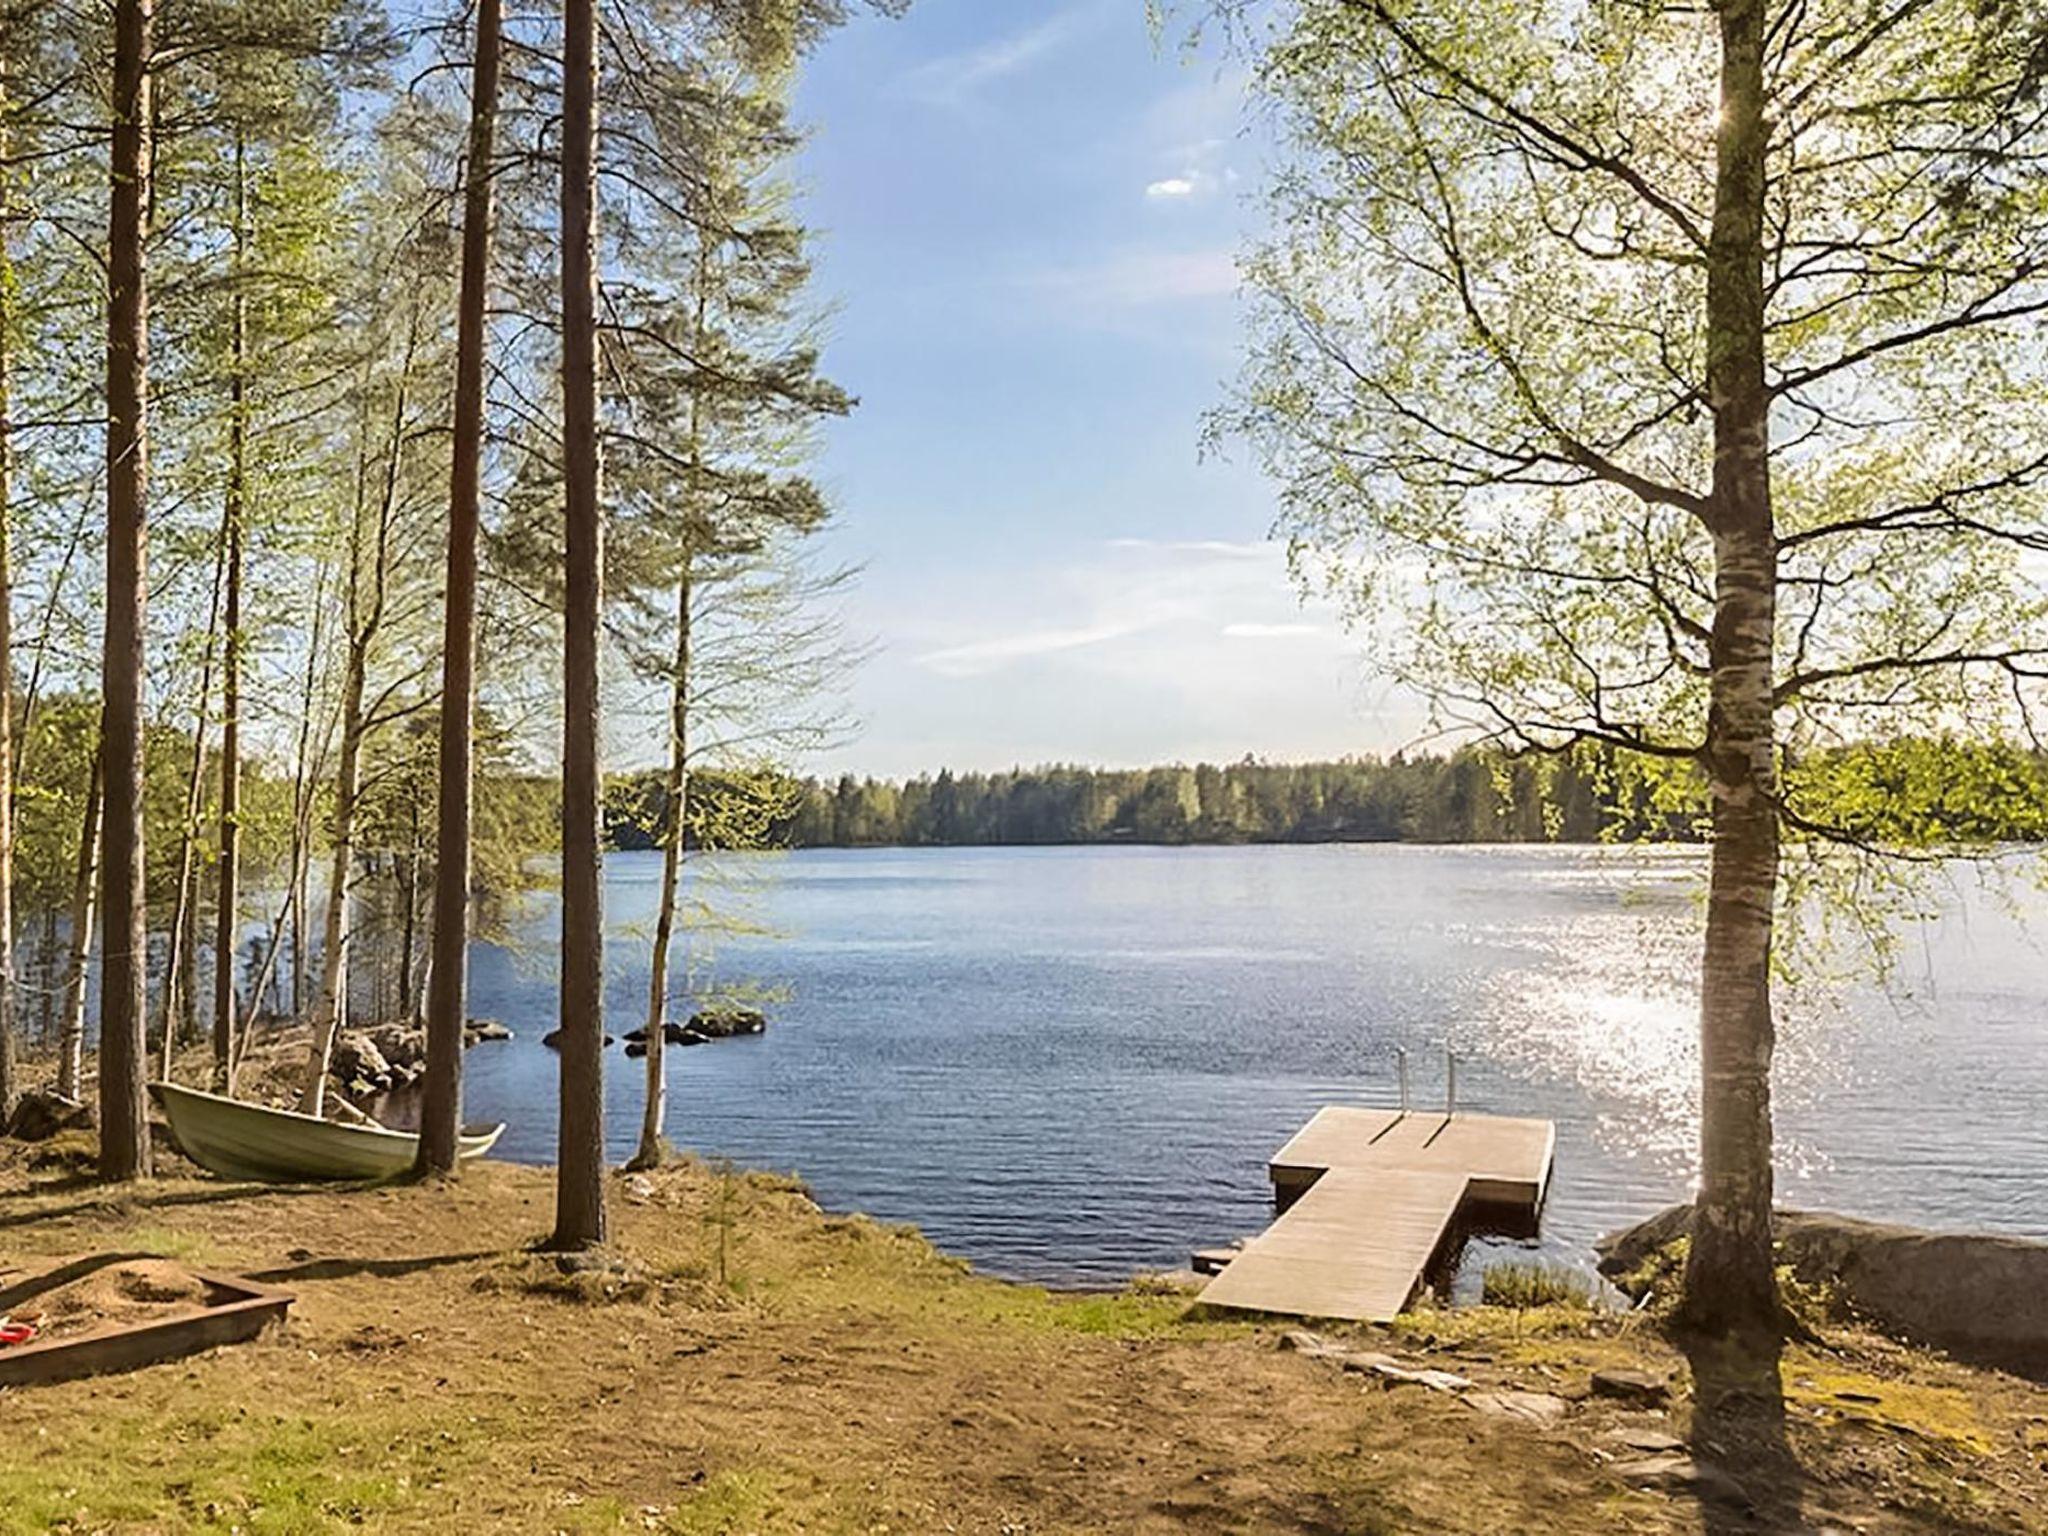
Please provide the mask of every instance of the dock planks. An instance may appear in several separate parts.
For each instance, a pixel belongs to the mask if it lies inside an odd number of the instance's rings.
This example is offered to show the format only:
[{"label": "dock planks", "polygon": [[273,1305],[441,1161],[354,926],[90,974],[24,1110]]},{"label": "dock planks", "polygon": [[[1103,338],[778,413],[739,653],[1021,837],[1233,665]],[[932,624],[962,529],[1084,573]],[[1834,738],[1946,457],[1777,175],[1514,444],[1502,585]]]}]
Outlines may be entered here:
[{"label": "dock planks", "polygon": [[1269,1166],[1280,1214],[1267,1230],[1244,1247],[1200,1294],[1202,1303],[1244,1310],[1381,1322],[1394,1318],[1411,1300],[1430,1261],[1467,1205],[1509,1208],[1534,1215],[1546,1192],[1554,1155],[1554,1126],[1544,1120],[1327,1106],[1281,1149]]}]

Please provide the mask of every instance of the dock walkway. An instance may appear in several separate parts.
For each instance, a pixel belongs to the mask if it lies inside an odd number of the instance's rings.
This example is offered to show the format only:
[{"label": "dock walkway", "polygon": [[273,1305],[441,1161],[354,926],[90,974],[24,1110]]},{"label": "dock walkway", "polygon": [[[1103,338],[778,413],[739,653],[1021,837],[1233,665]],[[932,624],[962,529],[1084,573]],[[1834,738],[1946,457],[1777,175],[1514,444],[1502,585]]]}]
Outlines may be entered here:
[{"label": "dock walkway", "polygon": [[1410,1302],[1432,1258],[1464,1211],[1477,1207],[1535,1217],[1548,1187],[1556,1137],[1551,1121],[1328,1105],[1284,1146],[1268,1165],[1280,1214],[1268,1229],[1246,1245],[1199,1296],[1203,1304],[1283,1314],[1387,1322]]}]

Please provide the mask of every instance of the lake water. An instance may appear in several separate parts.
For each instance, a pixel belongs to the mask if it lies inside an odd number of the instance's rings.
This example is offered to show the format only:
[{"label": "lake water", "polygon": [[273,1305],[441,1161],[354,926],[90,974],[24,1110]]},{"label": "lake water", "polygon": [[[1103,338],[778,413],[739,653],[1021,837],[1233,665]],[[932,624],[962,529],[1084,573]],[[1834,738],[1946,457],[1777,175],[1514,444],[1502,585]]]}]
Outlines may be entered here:
[{"label": "lake water", "polygon": [[[701,974],[786,988],[767,1035],[670,1052],[670,1136],[679,1147],[802,1175],[825,1205],[918,1224],[940,1245],[996,1273],[1060,1283],[1102,1283],[1185,1262],[1191,1248],[1257,1231],[1270,1216],[1264,1161],[1322,1103],[1394,1101],[1396,1048],[1409,1050],[1416,1100],[1441,1103],[1444,1048],[1458,1051],[1462,1106],[1556,1120],[1559,1158],[1540,1247],[1583,1264],[1594,1236],[1688,1194],[1692,1176],[1699,853],[1692,850],[1354,847],[823,851],[725,863],[704,893],[761,931],[702,938],[694,964]],[[1782,1201],[1886,1219],[2048,1236],[2048,970],[2033,934],[2048,934],[2048,904],[2024,927],[1958,876],[1934,921],[1911,926],[1890,985],[1808,983],[1786,1000],[1777,1083]],[[508,1121],[504,1156],[553,1160],[556,1058],[539,1041],[555,1021],[553,898],[530,900],[518,952],[480,946],[472,966],[472,1012],[507,1021],[518,1040],[471,1051],[466,1068],[468,1117]],[[608,861],[608,1009],[615,1034],[641,1023],[659,858],[624,854]],[[636,1133],[644,1067],[615,1048],[607,1056],[612,1149],[624,1157]]]}]

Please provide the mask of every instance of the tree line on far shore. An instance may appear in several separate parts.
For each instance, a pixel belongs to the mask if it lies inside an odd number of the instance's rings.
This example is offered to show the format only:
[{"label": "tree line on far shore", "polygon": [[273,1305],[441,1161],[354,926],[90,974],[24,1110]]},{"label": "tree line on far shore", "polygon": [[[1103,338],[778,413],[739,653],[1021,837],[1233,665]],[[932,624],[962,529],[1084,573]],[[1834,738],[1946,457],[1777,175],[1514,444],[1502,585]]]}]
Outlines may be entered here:
[{"label": "tree line on far shore", "polygon": [[[1709,814],[1704,780],[1690,765],[1655,769],[1594,743],[1557,756],[1514,756],[1486,749],[1293,763],[1258,761],[1121,769],[1052,765],[988,773],[943,771],[906,780],[700,772],[693,785],[692,844],[712,848],[1389,842],[1476,843],[1702,841]],[[1789,770],[1804,788],[1836,807],[1843,825],[1867,840],[1964,847],[2048,840],[2048,757],[2011,748],[1943,738],[1915,738],[1815,755]],[[613,778],[606,799],[608,841],[619,850],[649,849],[664,819],[661,776],[652,772]]]}]

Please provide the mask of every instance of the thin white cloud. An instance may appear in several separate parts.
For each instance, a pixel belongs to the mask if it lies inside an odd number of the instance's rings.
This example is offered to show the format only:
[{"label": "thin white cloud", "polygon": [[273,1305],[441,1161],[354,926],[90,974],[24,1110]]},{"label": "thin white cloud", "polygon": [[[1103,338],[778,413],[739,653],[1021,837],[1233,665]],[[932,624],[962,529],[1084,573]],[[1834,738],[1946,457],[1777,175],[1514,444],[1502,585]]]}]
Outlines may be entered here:
[{"label": "thin white cloud", "polygon": [[1094,309],[1122,310],[1223,297],[1236,293],[1241,283],[1235,254],[1230,249],[1191,251],[1128,251],[1094,263],[1042,270],[1028,278],[1030,285],[1065,305]]},{"label": "thin white cloud", "polygon": [[1124,537],[1103,542],[1098,555],[1065,568],[1058,577],[1059,592],[1036,592],[1023,621],[1008,628],[986,622],[913,655],[915,663],[926,672],[949,678],[971,678],[1003,670],[1017,663],[1081,651],[1103,650],[1096,667],[1115,666],[1135,648],[1198,648],[1213,643],[1219,611],[1267,615],[1236,620],[1220,631],[1229,639],[1340,638],[1331,628],[1299,620],[1281,546],[1268,541],[1166,540]]},{"label": "thin white cloud", "polygon": [[1198,179],[1191,173],[1187,175],[1171,177],[1150,183],[1146,189],[1146,197],[1154,199],[1184,199],[1190,197],[1197,191]]},{"label": "thin white cloud", "polygon": [[944,677],[966,677],[980,675],[1000,669],[1010,662],[1079,649],[1136,634],[1159,620],[1135,618],[1074,627],[1027,631],[929,652],[915,658],[918,664]]},{"label": "thin white cloud", "polygon": [[1092,17],[1092,10],[1078,7],[1060,12],[1035,26],[966,50],[928,60],[898,78],[897,87],[902,94],[936,105],[955,107],[963,105],[985,86],[1033,67],[1078,36]]},{"label": "thin white cloud", "polygon": [[1283,623],[1235,622],[1223,626],[1221,632],[1226,638],[1259,640],[1278,639],[1321,638],[1329,632],[1322,626],[1308,623]]}]

